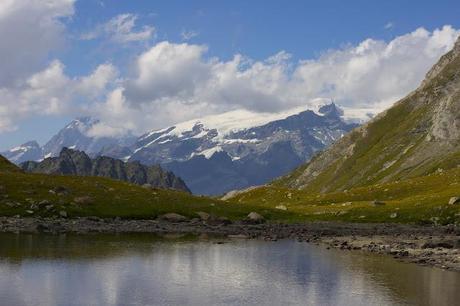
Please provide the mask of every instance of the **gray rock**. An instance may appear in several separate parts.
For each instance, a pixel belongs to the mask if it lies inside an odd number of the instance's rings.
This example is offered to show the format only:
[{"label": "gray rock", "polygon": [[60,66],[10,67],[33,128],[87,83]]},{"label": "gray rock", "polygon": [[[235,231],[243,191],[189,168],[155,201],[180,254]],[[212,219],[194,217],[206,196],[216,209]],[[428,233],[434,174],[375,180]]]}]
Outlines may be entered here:
[{"label": "gray rock", "polygon": [[[92,160],[85,152],[63,148],[58,157],[47,158],[40,162],[29,161],[21,164],[22,169],[28,172],[37,173],[68,175],[105,177],[140,185],[146,188],[150,188],[154,187],[159,188],[173,189],[188,192],[190,191],[182,179],[176,176],[171,172],[165,170],[161,167],[157,165],[149,166],[144,165],[136,161],[130,162],[125,162],[121,160],[105,156],[99,156]],[[57,187],[49,191],[55,194],[67,194],[70,192],[64,187]]]},{"label": "gray rock", "polygon": [[169,213],[159,216],[160,221],[161,220],[164,220],[170,222],[183,222],[187,221],[187,218],[185,216],[175,213]]},{"label": "gray rock", "polygon": [[391,215],[390,213],[390,218],[392,218],[393,219],[398,217],[398,214],[396,213],[392,213]]},{"label": "gray rock", "polygon": [[275,208],[279,210],[284,210],[285,211],[289,209],[284,205],[277,205]]},{"label": "gray rock", "polygon": [[84,204],[82,205],[92,204],[94,203],[94,199],[92,197],[88,196],[82,196],[80,197],[75,197],[73,201],[77,204]]},{"label": "gray rock", "polygon": [[46,200],[43,200],[38,203],[38,207],[40,207],[40,208],[44,206],[50,205],[51,204],[50,201]]},{"label": "gray rock", "polygon": [[69,217],[68,216],[67,212],[62,210],[62,211],[59,212],[59,216],[65,218]]},{"label": "gray rock", "polygon": [[199,211],[201,212],[196,212],[196,213],[200,218],[203,221],[208,221],[206,220],[210,219],[211,215],[205,212],[203,212]]},{"label": "gray rock", "polygon": [[70,192],[71,191],[67,188],[62,186],[58,186],[48,191],[50,192],[50,193],[62,196],[63,195],[68,195]]},{"label": "gray rock", "polygon": [[256,212],[252,212],[248,214],[247,219],[247,220],[252,222],[255,223],[263,223],[265,220],[265,218],[261,215]]},{"label": "gray rock", "polygon": [[451,205],[455,205],[460,204],[460,197],[451,197],[449,200],[448,204]]},{"label": "gray rock", "polygon": [[50,211],[54,209],[54,205],[50,204],[50,205],[45,206],[45,210],[48,211]]}]

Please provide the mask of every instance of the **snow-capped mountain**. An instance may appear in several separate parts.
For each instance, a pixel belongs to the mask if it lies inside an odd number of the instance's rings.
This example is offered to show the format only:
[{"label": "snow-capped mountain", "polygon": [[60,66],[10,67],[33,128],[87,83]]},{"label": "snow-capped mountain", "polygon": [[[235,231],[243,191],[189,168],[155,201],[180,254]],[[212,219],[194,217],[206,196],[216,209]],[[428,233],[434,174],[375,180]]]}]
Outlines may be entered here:
[{"label": "snow-capped mountain", "polygon": [[88,136],[88,132],[95,124],[99,123],[99,120],[88,117],[74,119],[54,136],[42,147],[35,141],[31,141],[2,153],[0,153],[14,163],[19,164],[26,161],[39,161],[45,158],[58,156],[61,151],[64,147],[77,150],[84,151],[91,156],[96,155],[105,147],[112,147],[116,145],[127,146],[131,144],[135,139],[134,137],[113,138],[105,137],[94,137]]},{"label": "snow-capped mountain", "polygon": [[131,148],[131,154],[116,157],[131,161],[139,161],[146,164],[161,164],[184,179],[193,192],[201,194],[218,194],[231,190],[265,183],[274,178],[284,174],[311,158],[314,153],[326,147],[357,125],[347,123],[341,118],[343,111],[332,103],[321,106],[317,111],[301,109],[275,114],[263,114],[240,110],[202,118],[185,122],[164,129],[152,131],[140,137]]},{"label": "snow-capped mountain", "polygon": [[12,162],[18,164],[25,161],[32,160],[38,160],[42,159],[43,155],[43,150],[40,146],[36,141],[30,141],[18,146],[13,148],[7,151],[0,153]]},{"label": "snow-capped mountain", "polygon": [[136,138],[130,136],[118,138],[114,137],[93,137],[88,135],[89,130],[95,125],[99,123],[100,120],[89,117],[82,117],[74,120],[61,130],[46,143],[43,147],[44,157],[54,156],[58,156],[62,149],[64,147],[85,152],[91,156],[96,155],[106,147],[110,147],[118,145],[123,146],[129,146]]},{"label": "snow-capped mountain", "polygon": [[17,164],[29,160],[38,160],[48,157],[57,156],[63,147],[83,151],[93,157],[103,155],[128,161],[138,161],[146,165],[159,164],[182,178],[194,193],[203,194],[219,194],[227,191],[265,183],[288,172],[311,158],[316,152],[325,148],[358,125],[344,121],[343,111],[333,103],[323,105],[314,110],[308,110],[301,108],[279,113],[257,113],[245,110],[237,110],[180,123],[170,127],[149,132],[136,139],[132,137],[118,138],[97,138],[88,136],[88,130],[100,121],[89,118],[78,118],[70,123],[41,148],[37,145],[24,145],[2,154]]},{"label": "snow-capped mountain", "polygon": [[309,110],[302,110],[298,109],[276,114],[263,114],[242,110],[233,111],[217,115],[209,116],[181,123],[164,129],[152,131],[141,136],[132,147],[132,153],[123,158],[131,160],[141,160],[147,163],[167,163],[173,161],[186,161],[196,156],[201,155],[208,159],[218,152],[226,152],[234,160],[238,160],[250,154],[265,152],[272,143],[287,139],[297,139],[296,149],[300,155],[305,149],[300,140],[309,137],[308,146],[313,145],[314,149],[318,149],[324,147],[343,135],[350,125],[341,120],[342,111],[334,104],[325,104],[316,112]]}]

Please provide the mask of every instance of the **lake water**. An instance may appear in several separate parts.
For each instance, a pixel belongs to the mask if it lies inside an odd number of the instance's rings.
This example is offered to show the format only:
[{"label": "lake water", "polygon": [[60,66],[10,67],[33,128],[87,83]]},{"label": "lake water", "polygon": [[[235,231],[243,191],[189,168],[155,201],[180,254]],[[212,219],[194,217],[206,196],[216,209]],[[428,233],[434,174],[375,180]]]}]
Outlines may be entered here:
[{"label": "lake water", "polygon": [[150,235],[28,235],[0,234],[0,305],[162,305],[460,305],[460,273],[446,271],[399,262],[387,257],[356,252],[334,250],[289,240],[270,242],[251,240],[220,240],[207,238],[175,237],[160,238]]}]

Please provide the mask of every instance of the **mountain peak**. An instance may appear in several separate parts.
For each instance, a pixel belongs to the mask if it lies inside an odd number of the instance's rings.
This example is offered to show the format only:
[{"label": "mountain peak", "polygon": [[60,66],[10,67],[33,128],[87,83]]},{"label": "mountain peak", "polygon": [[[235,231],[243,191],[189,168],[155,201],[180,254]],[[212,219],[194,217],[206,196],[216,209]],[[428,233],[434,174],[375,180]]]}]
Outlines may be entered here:
[{"label": "mountain peak", "polygon": [[439,60],[428,72],[425,77],[425,78],[422,83],[422,87],[427,85],[438,76],[443,74],[442,73],[447,66],[456,60],[460,57],[460,36],[459,36],[456,41],[451,51],[448,52],[442,56]]},{"label": "mountain peak", "polygon": [[325,104],[321,106],[318,110],[318,112],[326,116],[333,117],[341,117],[343,114],[343,110],[337,106],[334,102],[329,103],[331,104]]}]

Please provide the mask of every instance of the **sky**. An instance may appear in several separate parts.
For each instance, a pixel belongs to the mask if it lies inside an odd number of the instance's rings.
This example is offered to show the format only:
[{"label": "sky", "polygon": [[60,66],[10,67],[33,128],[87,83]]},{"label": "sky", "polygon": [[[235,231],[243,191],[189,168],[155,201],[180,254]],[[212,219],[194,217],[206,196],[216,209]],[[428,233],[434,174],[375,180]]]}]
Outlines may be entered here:
[{"label": "sky", "polygon": [[429,68],[452,47],[460,32],[460,1],[277,1],[273,0],[231,1],[170,1],[62,0],[1,0],[0,6],[0,151],[33,139],[42,144],[74,117],[91,116],[102,120],[89,132],[91,136],[119,136],[129,133],[137,134],[203,116],[239,109],[275,113],[302,106],[313,107],[320,101],[332,99],[349,114],[364,119],[383,110],[417,87]]}]

